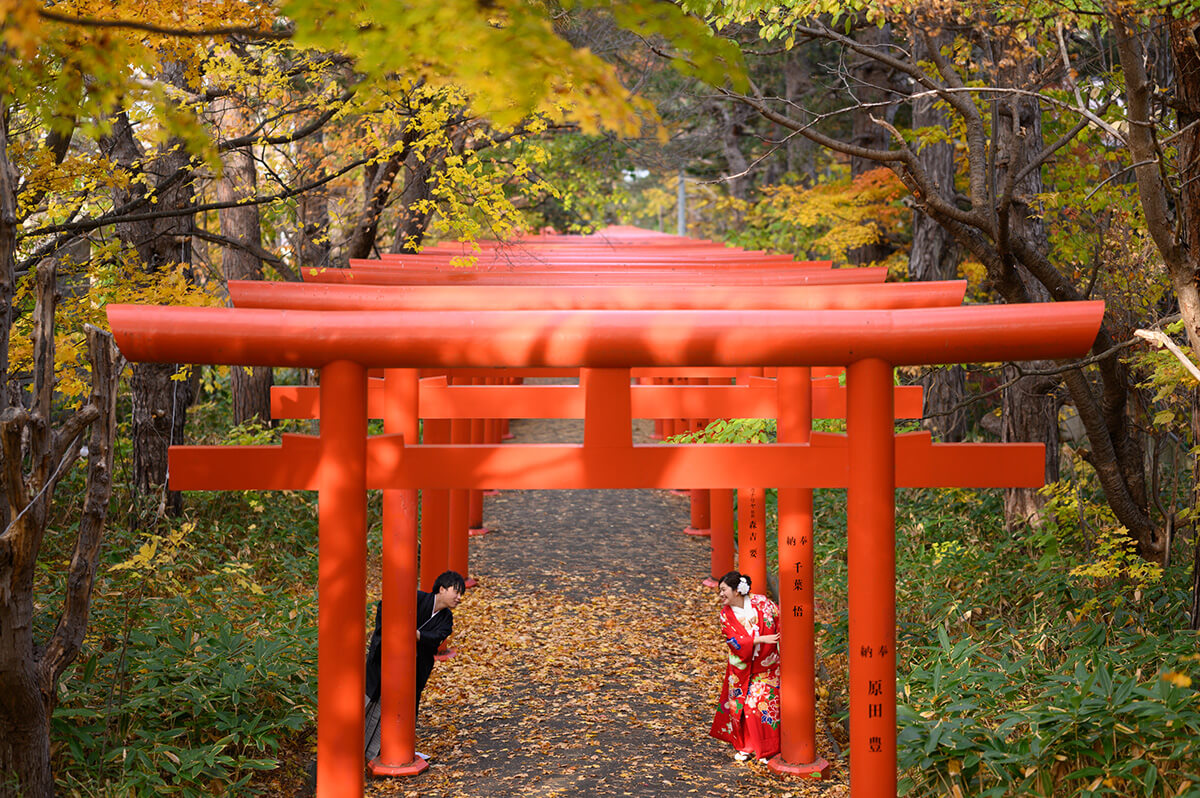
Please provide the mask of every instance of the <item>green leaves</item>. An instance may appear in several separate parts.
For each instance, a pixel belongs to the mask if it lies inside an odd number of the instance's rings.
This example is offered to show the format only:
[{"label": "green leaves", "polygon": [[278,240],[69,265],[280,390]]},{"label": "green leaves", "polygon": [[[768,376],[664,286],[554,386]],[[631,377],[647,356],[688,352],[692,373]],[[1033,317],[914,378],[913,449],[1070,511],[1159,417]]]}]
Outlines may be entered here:
[{"label": "green leaves", "polygon": [[[149,600],[155,606],[130,636],[128,648],[108,646],[90,653],[74,678],[63,683],[67,690],[53,718],[53,737],[66,745],[72,765],[61,769],[65,778],[103,773],[109,786],[122,793],[203,796],[220,784],[229,794],[252,795],[248,783],[256,771],[274,769],[281,737],[307,726],[315,716],[315,624],[310,609],[290,620],[283,615],[289,596],[274,606],[266,599],[247,599],[246,594],[221,591],[224,613],[217,613],[190,595]],[[201,578],[203,585],[220,590],[219,576]],[[257,612],[259,617],[239,617],[246,612]]]},{"label": "green leaves", "polygon": [[[615,69],[586,48],[577,48],[556,33],[547,6],[518,0],[478,3],[473,0],[422,0],[400,4],[375,0],[352,9],[338,0],[289,0],[282,8],[295,23],[295,42],[302,46],[341,52],[353,57],[356,69],[373,81],[394,75],[438,85],[457,84],[470,96],[471,108],[501,126],[510,126],[536,112],[568,116],[592,133],[602,128],[628,134],[639,133],[645,119],[657,116],[649,104],[634,97],[622,86]],[[719,85],[729,79],[744,86],[744,70],[737,45],[712,36],[703,22],[687,15],[673,3],[642,0],[616,0],[607,2],[576,4],[576,10],[609,12],[618,23],[641,36],[667,43],[674,63],[684,72]]]}]

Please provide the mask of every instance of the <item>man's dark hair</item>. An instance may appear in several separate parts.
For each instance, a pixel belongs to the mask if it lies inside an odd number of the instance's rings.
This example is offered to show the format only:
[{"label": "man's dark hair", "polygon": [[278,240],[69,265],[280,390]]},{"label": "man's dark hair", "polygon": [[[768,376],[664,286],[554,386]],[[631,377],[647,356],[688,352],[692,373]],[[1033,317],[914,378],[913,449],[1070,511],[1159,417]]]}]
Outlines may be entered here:
[{"label": "man's dark hair", "polygon": [[439,575],[435,580],[432,591],[435,595],[442,588],[455,588],[459,594],[463,594],[466,589],[464,577],[458,573],[452,570],[448,570]]}]

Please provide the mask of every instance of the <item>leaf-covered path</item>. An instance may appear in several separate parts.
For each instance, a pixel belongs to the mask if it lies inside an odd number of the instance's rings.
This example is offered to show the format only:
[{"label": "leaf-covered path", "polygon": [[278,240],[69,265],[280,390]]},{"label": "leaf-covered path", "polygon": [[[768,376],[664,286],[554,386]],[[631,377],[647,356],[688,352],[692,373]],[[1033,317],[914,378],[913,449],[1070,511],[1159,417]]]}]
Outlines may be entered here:
[{"label": "leaf-covered path", "polygon": [[[839,779],[825,785],[776,779],[762,764],[733,762],[730,747],[707,736],[723,669],[714,592],[700,585],[708,566],[708,542],[680,533],[688,521],[688,500],[663,491],[508,491],[485,500],[485,522],[492,533],[471,541],[471,573],[478,581],[455,614],[454,658],[437,666],[424,696],[418,726],[418,749],[431,757],[431,769],[416,778],[369,780],[368,796],[678,796],[701,795],[786,796],[849,794]],[[511,427],[520,442],[578,441],[582,430],[579,421],[515,421]]]}]

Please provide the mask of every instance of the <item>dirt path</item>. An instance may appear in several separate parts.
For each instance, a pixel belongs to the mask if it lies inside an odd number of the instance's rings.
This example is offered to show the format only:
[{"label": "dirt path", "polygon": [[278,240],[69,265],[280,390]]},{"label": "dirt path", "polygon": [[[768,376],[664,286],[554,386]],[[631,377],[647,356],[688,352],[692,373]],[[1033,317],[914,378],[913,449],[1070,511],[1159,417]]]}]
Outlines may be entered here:
[{"label": "dirt path", "polygon": [[[370,780],[368,796],[662,796],[719,795],[758,796],[847,795],[839,780],[823,786],[777,779],[761,765],[733,762],[730,747],[707,736],[723,671],[714,594],[699,584],[708,569],[708,541],[681,534],[688,521],[687,498],[648,491],[508,491],[485,500],[485,523],[493,532],[471,541],[471,572],[479,582],[456,612],[455,657],[437,666],[425,693],[418,725],[418,749],[431,757],[431,769],[415,778]],[[583,432],[579,421],[517,421],[511,426],[519,442],[579,441]],[[636,430],[644,439],[648,424]]]}]

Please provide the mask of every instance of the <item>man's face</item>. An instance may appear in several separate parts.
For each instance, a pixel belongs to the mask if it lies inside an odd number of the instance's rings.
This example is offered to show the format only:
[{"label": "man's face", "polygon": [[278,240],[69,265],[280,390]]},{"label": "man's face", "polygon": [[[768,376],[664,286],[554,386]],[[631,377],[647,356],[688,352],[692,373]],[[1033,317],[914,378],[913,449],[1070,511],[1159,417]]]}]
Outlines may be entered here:
[{"label": "man's face", "polygon": [[440,587],[439,592],[443,605],[451,609],[456,608],[461,600],[462,596],[456,587]]}]

